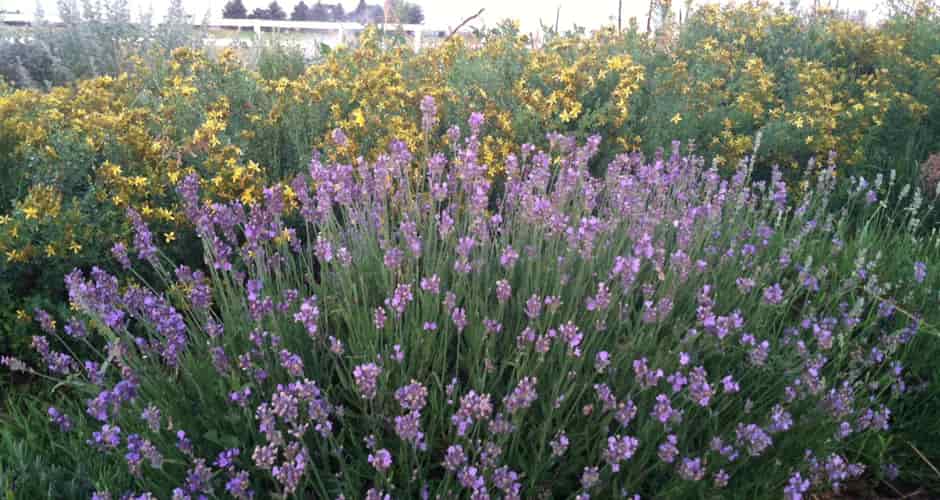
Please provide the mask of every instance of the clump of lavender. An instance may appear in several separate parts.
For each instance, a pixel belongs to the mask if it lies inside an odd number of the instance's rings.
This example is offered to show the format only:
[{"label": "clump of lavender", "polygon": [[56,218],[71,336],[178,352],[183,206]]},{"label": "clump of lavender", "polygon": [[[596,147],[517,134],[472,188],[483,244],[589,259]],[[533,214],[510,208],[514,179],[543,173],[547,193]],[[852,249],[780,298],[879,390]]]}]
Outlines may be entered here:
[{"label": "clump of lavender", "polygon": [[[46,409],[42,423],[85,442],[99,460],[119,466],[135,489],[118,495],[181,498],[277,495],[325,498],[450,498],[609,497],[696,488],[714,497],[744,491],[796,499],[816,490],[837,489],[864,469],[846,460],[855,436],[878,435],[891,427],[891,406],[907,392],[902,354],[922,327],[915,310],[929,276],[924,261],[907,261],[900,272],[861,243],[846,210],[828,205],[837,187],[829,168],[796,197],[778,170],[769,183],[751,180],[751,163],[745,161],[727,178],[694,154],[681,155],[679,143],[648,158],[637,152],[614,156],[601,177],[590,174],[603,138],[547,134],[544,148],[524,144],[505,161],[506,176],[495,182],[485,161],[486,116],[473,111],[464,127],[447,127],[447,152],[417,154],[396,140],[379,157],[331,164],[315,153],[309,167],[287,185],[271,186],[257,205],[200,202],[198,177],[189,176],[180,187],[181,204],[204,245],[205,269],[168,265],[139,213],[127,213],[135,232],[132,250],[168,283],[158,292],[135,280],[123,282],[101,269],[75,270],[66,280],[73,313],[61,334],[51,313],[36,314],[43,333],[32,340],[46,372],[84,397]],[[435,99],[421,101],[422,131],[431,139],[442,119]],[[868,190],[886,200],[885,187],[855,185],[862,212]],[[122,267],[131,267],[128,248],[117,245],[112,253]],[[338,128],[331,139],[342,150],[356,145]],[[16,371],[31,370],[19,359],[2,357],[0,363]],[[754,479],[738,472],[752,464],[768,476]],[[852,296],[859,300],[841,305],[830,298]]]}]

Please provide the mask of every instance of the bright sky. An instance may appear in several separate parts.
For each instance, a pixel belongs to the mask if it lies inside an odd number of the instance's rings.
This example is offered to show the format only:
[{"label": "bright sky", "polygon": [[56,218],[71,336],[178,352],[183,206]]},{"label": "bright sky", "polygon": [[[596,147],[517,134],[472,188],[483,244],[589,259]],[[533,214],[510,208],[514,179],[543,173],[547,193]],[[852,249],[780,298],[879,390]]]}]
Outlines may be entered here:
[{"label": "bright sky", "polygon": [[[558,11],[560,28],[565,29],[576,25],[594,28],[616,20],[618,0],[410,0],[424,7],[427,25],[442,28],[453,27],[482,8],[485,13],[472,25],[493,24],[502,19],[511,18],[519,20],[524,31],[534,31],[538,29],[540,19],[544,24],[553,25]],[[0,0],[0,10],[18,10],[31,14],[36,11],[37,1],[41,3],[47,17],[56,17],[56,0]],[[221,17],[221,8],[227,0],[183,0],[184,9],[198,19],[202,19],[208,10],[211,18]],[[134,18],[140,11],[152,9],[155,19],[161,18],[168,6],[170,0],[127,0]],[[884,0],[835,0],[839,7],[854,10],[865,10],[877,17]],[[623,0],[623,21],[625,25],[630,17],[644,18],[649,4],[647,0]],[[242,0],[249,11],[256,7],[265,7],[271,0]],[[297,0],[278,0],[282,7],[289,14]],[[359,0],[339,0],[347,11],[354,9]],[[367,0],[367,3],[383,5],[383,0]],[[684,5],[684,0],[674,0],[674,5]],[[801,0],[801,4],[808,5],[813,0]],[[704,0],[694,0],[695,4],[705,3]],[[324,3],[334,3],[338,0],[325,0]],[[317,0],[306,0],[309,6]]]}]

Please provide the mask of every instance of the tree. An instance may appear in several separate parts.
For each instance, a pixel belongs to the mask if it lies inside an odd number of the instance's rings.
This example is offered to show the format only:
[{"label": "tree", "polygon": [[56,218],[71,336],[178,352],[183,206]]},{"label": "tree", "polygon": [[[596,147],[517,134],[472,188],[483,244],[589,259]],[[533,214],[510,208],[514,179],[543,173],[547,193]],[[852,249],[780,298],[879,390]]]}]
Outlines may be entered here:
[{"label": "tree", "polygon": [[283,20],[287,17],[285,12],[279,5],[276,0],[273,0],[269,5],[267,9],[268,15],[268,19],[275,20]]},{"label": "tree", "polygon": [[291,20],[298,21],[304,21],[311,20],[311,11],[310,9],[303,0],[296,4],[290,17]]},{"label": "tree", "polygon": [[315,21],[330,21],[330,15],[328,7],[324,5],[318,0],[313,6],[309,8],[308,20]]},{"label": "tree", "polygon": [[401,14],[399,14],[399,18],[403,24],[422,24],[424,21],[424,16],[422,8],[419,5],[408,2],[404,2],[401,8]]},{"label": "tree", "polygon": [[189,18],[184,9],[182,4],[182,0],[171,0],[164,18],[164,23],[175,25],[181,25],[189,22]]},{"label": "tree", "polygon": [[228,19],[244,19],[248,17],[247,9],[246,8],[241,0],[230,0],[224,6],[222,14],[223,18]]},{"label": "tree", "polygon": [[346,16],[344,8],[340,2],[330,8],[330,13],[329,20],[332,21],[340,22],[345,20]]},{"label": "tree", "polygon": [[267,9],[261,8],[255,8],[248,16],[249,19],[261,19],[263,20],[270,19],[269,12]]},{"label": "tree", "polygon": [[420,6],[404,0],[392,0],[386,3],[386,22],[391,23],[414,24],[421,24],[424,20],[423,10]]}]

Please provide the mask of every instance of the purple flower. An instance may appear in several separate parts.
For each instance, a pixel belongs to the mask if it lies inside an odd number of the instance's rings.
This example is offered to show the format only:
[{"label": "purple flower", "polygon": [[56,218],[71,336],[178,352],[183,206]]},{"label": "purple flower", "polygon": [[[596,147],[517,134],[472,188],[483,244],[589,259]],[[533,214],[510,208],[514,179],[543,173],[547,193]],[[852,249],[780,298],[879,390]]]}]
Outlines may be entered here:
[{"label": "purple flower", "polygon": [[308,334],[312,338],[316,338],[318,330],[317,322],[319,318],[320,314],[316,296],[311,296],[302,302],[297,313],[294,314],[293,318],[295,322],[299,322],[303,324]]},{"label": "purple flower", "polygon": [[427,95],[422,98],[420,105],[420,109],[422,113],[422,129],[426,134],[432,129],[437,122],[437,108],[435,100],[433,96]]},{"label": "purple flower", "polygon": [[724,392],[728,394],[740,392],[740,385],[735,381],[731,375],[726,375],[721,381]]},{"label": "purple flower", "polygon": [[177,442],[176,447],[182,452],[187,455],[192,455],[192,443],[186,435],[185,431],[179,430],[176,434],[177,438]]},{"label": "purple flower", "polygon": [[776,404],[773,408],[771,414],[771,424],[768,429],[771,434],[789,430],[793,424],[792,417],[780,404]]},{"label": "purple flower", "polygon": [[392,464],[392,455],[387,449],[380,449],[371,454],[368,455],[368,461],[377,471],[384,472],[390,468]]},{"label": "purple flower", "polygon": [[503,251],[500,257],[500,265],[508,270],[512,269],[519,258],[519,254],[514,250],[512,246],[507,245]]},{"label": "purple flower", "polygon": [[542,299],[537,295],[533,294],[526,302],[525,311],[526,316],[531,320],[535,320],[540,316],[542,307]]},{"label": "purple flower", "polygon": [[334,143],[339,147],[343,147],[347,145],[348,140],[346,135],[343,130],[339,128],[335,128],[331,133],[331,138]]},{"label": "purple flower", "polygon": [[422,278],[420,284],[422,290],[429,293],[436,295],[440,293],[440,279],[437,274],[430,277]]},{"label": "purple flower", "polygon": [[73,428],[72,420],[66,415],[62,413],[56,408],[50,406],[47,411],[47,413],[52,423],[59,427],[62,432],[67,432]]},{"label": "purple flower", "polygon": [[374,399],[377,393],[377,385],[378,377],[382,374],[382,369],[374,363],[360,364],[354,369],[353,373],[356,385],[362,398],[369,400]]},{"label": "purple flower", "polygon": [[309,462],[309,451],[299,443],[290,443],[284,451],[285,460],[281,465],[277,465],[271,468],[272,474],[282,486],[285,492],[292,495],[299,485],[307,466]]},{"label": "purple flower", "polygon": [[701,458],[687,458],[683,457],[678,467],[678,472],[681,478],[690,481],[699,481],[703,479],[705,475],[705,468],[702,462]]},{"label": "purple flower", "polygon": [[375,488],[370,488],[366,493],[366,500],[392,500],[391,495],[387,494],[382,491]]},{"label": "purple flower", "polygon": [[113,426],[108,424],[104,424],[99,431],[93,432],[91,441],[90,439],[87,443],[101,450],[115,450],[120,443],[121,430],[118,426]]},{"label": "purple flower", "polygon": [[595,370],[599,373],[603,373],[611,363],[610,354],[606,351],[601,351],[596,354],[595,359]]},{"label": "purple flower", "polygon": [[418,382],[412,380],[411,383],[396,390],[395,394],[395,398],[403,409],[411,411],[419,411],[425,407],[428,395],[428,391],[426,387]]},{"label": "purple flower", "polygon": [[661,460],[666,463],[673,463],[679,454],[679,451],[677,447],[677,437],[673,434],[667,435],[666,441],[659,445],[658,450],[658,455]]},{"label": "purple flower", "polygon": [[569,439],[563,430],[557,434],[555,436],[549,444],[552,449],[552,455],[556,457],[560,457],[564,455],[570,443]]},{"label": "purple flower", "polygon": [[474,420],[480,421],[489,419],[493,409],[489,394],[479,394],[472,390],[461,398],[460,407],[456,413],[451,418],[452,422],[457,428],[457,432],[458,436],[465,436]]},{"label": "purple flower", "polygon": [[291,377],[299,377],[303,375],[304,368],[303,363],[299,355],[290,352],[286,350],[281,350],[279,353],[279,358],[281,366]]},{"label": "purple flower", "polygon": [[738,444],[747,448],[748,452],[751,456],[760,456],[766,449],[772,445],[772,438],[761,428],[754,424],[738,424],[736,431],[737,440]]},{"label": "purple flower", "polygon": [[618,404],[617,409],[614,415],[615,419],[620,423],[622,427],[626,427],[636,416],[638,409],[631,399]]},{"label": "purple flower", "polygon": [[730,479],[730,475],[725,471],[723,469],[719,469],[714,475],[714,479],[713,481],[714,487],[720,489],[726,487]]},{"label": "purple flower", "polygon": [[608,437],[607,444],[607,448],[604,453],[604,458],[611,466],[612,472],[619,472],[620,468],[620,462],[628,460],[634,455],[639,445],[639,441],[635,437],[616,435]]},{"label": "purple flower", "polygon": [[784,500],[801,500],[805,497],[802,495],[809,490],[811,484],[809,480],[803,479],[799,472],[798,472],[791,476],[787,485],[784,489]]},{"label": "purple flower", "polygon": [[633,361],[632,366],[636,378],[644,389],[655,387],[664,375],[662,369],[653,370],[649,368],[647,358],[641,358]]},{"label": "purple flower", "polygon": [[385,305],[395,312],[397,317],[400,318],[403,314],[407,306],[414,298],[412,293],[410,284],[399,284],[394,291],[392,296],[385,300]]},{"label": "purple flower", "polygon": [[121,242],[117,242],[112,246],[111,250],[112,256],[116,259],[123,269],[128,270],[131,268],[131,263],[128,254],[127,249],[125,244]]},{"label": "purple flower", "polygon": [[252,460],[257,467],[264,470],[270,470],[278,456],[278,446],[272,442],[264,446],[256,446],[252,456]]},{"label": "purple flower", "polygon": [[247,500],[254,497],[254,492],[249,489],[250,481],[248,472],[244,471],[240,471],[234,475],[226,482],[225,489],[230,495],[239,500]]},{"label": "purple flower", "polygon": [[465,329],[468,324],[466,313],[464,309],[455,307],[452,311],[451,316],[453,322],[459,334]]},{"label": "purple flower", "polygon": [[373,323],[376,329],[380,330],[384,328],[387,318],[387,316],[384,307],[378,307],[374,310],[373,319]]},{"label": "purple flower", "polygon": [[383,260],[385,267],[392,271],[394,271],[400,268],[404,260],[405,255],[403,251],[396,247],[391,247],[385,251]]},{"label": "purple flower", "polygon": [[465,466],[459,470],[457,475],[459,483],[465,488],[474,492],[482,490],[485,484],[484,479],[475,466]]},{"label": "purple flower", "polygon": [[601,282],[597,284],[597,291],[595,296],[588,298],[586,306],[589,311],[605,311],[609,306],[611,301],[611,297],[606,283]]},{"label": "purple flower", "polygon": [[151,404],[141,412],[141,418],[146,422],[149,429],[155,433],[159,432],[161,425],[161,412],[157,407]]},{"label": "purple flower", "polygon": [[882,469],[885,477],[889,480],[895,480],[899,475],[899,469],[897,465],[893,463],[887,463],[889,464],[884,464]]},{"label": "purple flower", "polygon": [[484,121],[484,117],[483,113],[477,112],[472,112],[468,120],[468,124],[471,130],[471,134],[475,136],[479,134],[480,129]]},{"label": "purple flower", "polygon": [[146,260],[152,264],[156,264],[156,257],[157,249],[153,243],[152,238],[152,234],[138,212],[128,207],[126,214],[135,230],[134,246],[138,253],[138,257],[142,260]]},{"label": "purple flower", "polygon": [[446,451],[444,461],[444,467],[448,470],[453,472],[459,469],[466,462],[467,458],[461,445],[458,444],[449,446]]},{"label": "purple flower", "polygon": [[926,278],[927,272],[927,265],[923,262],[918,261],[914,265],[914,279],[918,284],[923,283]]},{"label": "purple flower", "polygon": [[504,304],[510,299],[512,294],[512,290],[511,286],[507,280],[503,279],[496,282],[496,292],[497,298],[500,304]]},{"label": "purple flower", "polygon": [[614,409],[617,405],[616,397],[610,387],[606,384],[601,383],[593,385],[598,398],[603,404],[604,411],[608,411]]},{"label": "purple flower", "polygon": [[193,271],[186,265],[176,268],[176,274],[183,288],[187,293],[190,303],[194,309],[201,310],[205,310],[210,307],[212,299],[212,292],[206,276],[202,271]]},{"label": "purple flower", "polygon": [[84,322],[76,318],[73,318],[68,321],[64,327],[64,330],[66,334],[73,338],[79,339],[87,337],[88,332]]},{"label": "purple flower", "polygon": [[402,416],[396,416],[394,420],[395,424],[395,431],[398,436],[405,441],[413,444],[420,449],[427,447],[423,441],[424,435],[421,431],[420,416],[420,411],[412,411]]},{"label": "purple flower", "polygon": [[585,490],[589,490],[599,482],[600,478],[599,470],[596,466],[594,467],[585,467],[582,474],[581,478],[581,482],[582,486]]},{"label": "purple flower", "polygon": [[510,395],[506,396],[504,403],[508,412],[512,414],[517,412],[518,410],[528,408],[536,401],[537,397],[536,384],[537,386],[537,378],[531,377],[524,377],[519,383]]},{"label": "purple flower", "polygon": [[662,423],[665,424],[670,421],[675,421],[681,418],[681,413],[678,411],[673,409],[668,396],[664,394],[659,394],[656,398],[656,402],[651,415]]},{"label": "purple flower", "polygon": [[771,304],[776,305],[780,304],[783,300],[783,290],[779,283],[776,283],[773,285],[765,288],[763,294],[764,299],[767,303]]},{"label": "purple flower", "polygon": [[715,391],[707,381],[707,373],[703,367],[694,367],[689,376],[689,383],[688,387],[690,398],[700,406],[707,407],[715,393]]}]

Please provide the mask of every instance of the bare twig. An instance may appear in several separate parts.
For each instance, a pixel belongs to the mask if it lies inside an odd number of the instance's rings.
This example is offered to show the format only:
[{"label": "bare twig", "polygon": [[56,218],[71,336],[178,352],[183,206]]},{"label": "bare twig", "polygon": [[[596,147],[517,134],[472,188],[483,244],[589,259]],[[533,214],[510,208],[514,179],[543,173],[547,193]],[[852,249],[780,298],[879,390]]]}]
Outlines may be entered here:
[{"label": "bare twig", "polygon": [[940,470],[937,469],[913,444],[909,442],[909,445],[915,452],[933,471],[940,478]]},{"label": "bare twig", "polygon": [[460,29],[468,23],[480,16],[484,12],[485,8],[481,8],[477,13],[467,18],[458,25],[445,39],[445,40],[449,39],[455,35]]},{"label": "bare twig", "polygon": [[619,34],[622,30],[622,0],[618,0],[618,13],[617,24],[618,32]]}]

